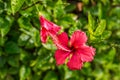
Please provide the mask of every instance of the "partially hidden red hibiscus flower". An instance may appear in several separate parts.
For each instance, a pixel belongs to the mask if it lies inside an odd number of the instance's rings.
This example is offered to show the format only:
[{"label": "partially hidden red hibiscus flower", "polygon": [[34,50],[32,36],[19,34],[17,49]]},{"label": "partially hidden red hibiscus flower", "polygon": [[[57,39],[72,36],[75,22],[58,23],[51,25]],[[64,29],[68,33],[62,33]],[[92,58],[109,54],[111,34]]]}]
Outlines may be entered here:
[{"label": "partially hidden red hibiscus flower", "polygon": [[[95,49],[91,47],[86,45],[85,43],[87,42],[87,37],[86,34],[83,32],[82,31],[78,30],[73,33],[69,41],[67,34],[64,32],[57,36],[58,37],[58,41],[54,41],[55,44],[58,45],[57,47],[59,48],[57,49],[55,54],[56,63],[57,63],[57,65],[60,65],[65,63],[67,61],[67,65],[70,70],[78,70],[78,69],[81,69],[82,66],[83,65],[83,62],[89,62],[93,60],[95,54]],[[66,49],[63,48],[61,48],[61,45],[63,45],[62,47],[65,47]],[[67,51],[66,49],[68,49]],[[60,44],[60,47],[59,44]],[[67,48],[66,48],[67,47]],[[67,60],[66,60],[67,59]]]},{"label": "partially hidden red hibiscus flower", "polygon": [[57,34],[57,33],[60,29],[60,27],[53,23],[47,20],[42,16],[40,16],[41,30],[40,34],[41,38],[41,40],[44,44],[45,42],[46,44],[47,36],[50,35],[52,36]]}]

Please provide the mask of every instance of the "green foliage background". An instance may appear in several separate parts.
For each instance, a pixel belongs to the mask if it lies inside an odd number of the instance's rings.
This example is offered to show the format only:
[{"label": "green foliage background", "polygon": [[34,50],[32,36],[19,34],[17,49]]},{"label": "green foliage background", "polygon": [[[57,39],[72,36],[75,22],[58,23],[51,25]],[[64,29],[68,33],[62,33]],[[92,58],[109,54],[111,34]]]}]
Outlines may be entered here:
[{"label": "green foliage background", "polygon": [[[0,0],[0,80],[120,80],[120,0],[10,0]],[[40,26],[38,12],[44,16],[44,17],[62,27],[62,31],[66,31],[69,35],[70,36],[74,31],[78,29],[82,30],[86,32],[88,37],[88,42],[87,44],[92,46],[96,48],[96,52],[95,59],[90,63],[85,63],[82,69],[80,70],[74,71],[70,71],[67,67],[66,65],[58,66],[56,66],[54,55],[56,48],[53,44],[51,40],[49,38],[47,44],[42,44],[40,40],[40,37],[39,32]],[[82,5],[77,3],[83,3],[82,10],[78,9],[81,8],[80,6],[76,8],[77,5]]]}]

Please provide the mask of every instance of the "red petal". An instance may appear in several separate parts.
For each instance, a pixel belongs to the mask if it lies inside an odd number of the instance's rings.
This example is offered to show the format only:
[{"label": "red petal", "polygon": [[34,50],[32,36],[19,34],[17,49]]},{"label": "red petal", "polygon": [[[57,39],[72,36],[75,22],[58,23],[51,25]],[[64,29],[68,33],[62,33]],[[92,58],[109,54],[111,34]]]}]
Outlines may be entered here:
[{"label": "red petal", "polygon": [[41,41],[44,43],[46,43],[47,36],[48,34],[45,28],[41,28],[40,36],[41,34],[40,38],[41,36]]},{"label": "red petal", "polygon": [[46,30],[50,31],[55,34],[60,30],[60,27],[53,23],[47,20],[42,16],[40,16],[40,20],[41,26],[45,28]]},{"label": "red petal", "polygon": [[58,49],[57,51],[56,49],[55,57],[57,65],[63,64],[68,56],[69,56],[69,53],[65,51]]},{"label": "red petal", "polygon": [[83,63],[80,59],[80,58],[79,54],[75,53],[73,53],[72,57],[68,63],[67,64],[68,68],[71,70],[77,70],[81,69],[81,68],[83,64]]},{"label": "red petal", "polygon": [[71,37],[70,41],[70,45],[75,47],[76,48],[80,47],[81,45],[85,44],[86,40],[87,42],[87,37],[85,33],[79,30],[78,30],[76,31],[75,31]]},{"label": "red petal", "polygon": [[59,49],[70,52],[71,51],[68,47],[68,37],[66,33],[64,31],[63,33],[57,36],[52,34],[49,35],[52,37],[52,38],[54,42],[58,49]]},{"label": "red petal", "polygon": [[84,62],[88,62],[93,60],[94,58],[95,53],[95,49],[91,47],[87,46],[82,46],[84,47],[79,48],[79,50],[77,51],[80,55],[82,61]]},{"label": "red petal", "polygon": [[64,32],[62,33],[59,35],[58,34],[58,38],[61,44],[67,47],[68,45],[68,37],[67,33]]}]

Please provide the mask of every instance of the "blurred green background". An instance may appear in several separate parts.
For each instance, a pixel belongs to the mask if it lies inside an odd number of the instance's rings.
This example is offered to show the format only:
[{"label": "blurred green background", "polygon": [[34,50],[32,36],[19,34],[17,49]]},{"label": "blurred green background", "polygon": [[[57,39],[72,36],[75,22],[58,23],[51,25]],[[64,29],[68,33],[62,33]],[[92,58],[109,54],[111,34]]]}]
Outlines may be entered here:
[{"label": "blurred green background", "polygon": [[[120,80],[120,0],[0,0],[0,80]],[[72,71],[68,69],[66,65],[56,66],[54,55],[56,49],[55,44],[54,46],[52,42],[49,38],[47,44],[42,44],[40,40],[39,30],[40,28],[39,18],[38,14],[39,12],[47,19],[55,23],[60,26],[61,26],[62,30],[63,31],[67,32],[70,36],[74,31],[79,29],[86,32],[88,37],[88,42],[87,44],[92,46],[96,49],[96,53],[95,58],[92,62],[88,63],[84,63],[84,67],[80,70]]]}]

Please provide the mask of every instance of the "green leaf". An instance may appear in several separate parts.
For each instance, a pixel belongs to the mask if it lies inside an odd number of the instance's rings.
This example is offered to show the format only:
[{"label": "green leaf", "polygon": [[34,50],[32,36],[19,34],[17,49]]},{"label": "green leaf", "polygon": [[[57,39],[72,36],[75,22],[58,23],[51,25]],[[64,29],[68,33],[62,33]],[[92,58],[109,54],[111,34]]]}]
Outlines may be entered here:
[{"label": "green leaf", "polygon": [[98,16],[99,20],[102,19],[103,16],[102,11],[102,4],[100,2],[98,5]]},{"label": "green leaf", "polygon": [[40,34],[39,31],[37,31],[35,32],[33,38],[34,36],[34,45],[37,47],[39,47],[41,43],[40,42],[40,36],[39,38]]},{"label": "green leaf", "polygon": [[1,56],[3,52],[1,46],[0,49],[0,56]]},{"label": "green leaf", "polygon": [[69,5],[65,7],[65,9],[67,12],[71,12],[71,11],[75,10],[76,6],[75,4],[69,4]]},{"label": "green leaf", "polygon": [[7,74],[7,68],[5,67],[3,68],[1,68],[0,71],[0,78],[2,78],[2,80],[4,80],[4,79]]},{"label": "green leaf", "polygon": [[3,37],[9,32],[14,19],[12,18],[14,17],[6,16],[5,19],[0,18],[1,23],[0,24],[0,28],[2,38]]},{"label": "green leaf", "polygon": [[58,78],[55,72],[51,71],[49,71],[45,76],[43,80],[58,80]]},{"label": "green leaf", "polygon": [[0,15],[4,10],[4,2],[1,1],[0,4]]},{"label": "green leaf", "polygon": [[73,32],[79,29],[76,27],[70,27],[69,30],[69,35],[72,35]]},{"label": "green leaf", "polygon": [[88,3],[89,5],[89,0],[82,0],[83,3],[87,5]]},{"label": "green leaf", "polygon": [[25,46],[25,48],[30,49],[34,48],[35,46],[34,45],[34,41],[31,37],[31,39],[29,39]]},{"label": "green leaf", "polygon": [[90,13],[89,11],[88,16],[88,30],[90,34],[93,34],[94,29],[95,25],[94,27],[95,22]]},{"label": "green leaf", "polygon": [[0,37],[0,46],[3,46],[5,42],[7,39],[6,37]]},{"label": "green leaf", "polygon": [[0,69],[2,66],[3,68],[6,62],[6,58],[1,56],[0,57]]},{"label": "green leaf", "polygon": [[69,15],[65,15],[61,16],[59,20],[56,20],[57,24],[61,26],[62,28],[63,26],[63,29],[69,28],[70,27],[77,24],[72,24],[76,22],[73,20],[77,17],[76,16],[71,14],[67,14]]},{"label": "green leaf", "polygon": [[12,66],[13,67],[19,67],[19,57],[17,56],[10,56],[8,59],[8,64]]},{"label": "green leaf", "polygon": [[[101,0],[104,5],[105,5],[110,2],[108,1],[110,0]],[[116,1],[117,0],[115,0],[115,1]]]},{"label": "green leaf", "polygon": [[26,80],[27,78],[27,76],[28,78],[31,72],[31,69],[30,68],[23,65],[24,66],[21,66],[19,74],[20,78],[20,80]]},{"label": "green leaf", "polygon": [[101,40],[101,36],[98,36],[90,35],[90,42],[93,43],[99,43]]},{"label": "green leaf", "polygon": [[58,0],[57,3],[56,3],[54,8],[53,9],[54,14],[53,14],[55,18],[59,18],[65,14],[63,13],[65,13],[63,9],[65,7],[61,4],[63,4],[62,0]]},{"label": "green leaf", "polygon": [[24,64],[28,63],[33,56],[34,55],[30,54],[31,53],[25,50],[26,49],[21,49],[20,52],[20,56],[19,57],[21,62]]},{"label": "green leaf", "polygon": [[42,44],[46,49],[51,50],[55,50],[56,48],[57,47],[53,44],[52,40],[48,39],[46,44]]},{"label": "green leaf", "polygon": [[10,74],[15,74],[13,75],[18,74],[19,70],[19,68],[17,67],[10,67],[8,70],[9,75]]},{"label": "green leaf", "polygon": [[32,27],[30,30],[31,36],[35,46],[38,47],[39,47],[41,43],[40,44],[40,39],[39,35],[40,37],[39,30],[35,29],[37,28]]},{"label": "green leaf", "polygon": [[30,19],[28,18],[26,18],[22,16],[22,18],[21,16],[18,20],[19,26],[23,29],[29,30],[33,27],[32,26],[30,22]]},{"label": "green leaf", "polygon": [[23,5],[25,0],[11,0],[11,5],[12,13],[15,14],[18,10],[19,12],[19,10],[22,6]]},{"label": "green leaf", "polygon": [[[42,66],[45,64],[47,64],[49,63],[45,61],[49,61],[49,59],[50,59],[52,55],[50,51],[45,49],[46,48],[42,48],[37,52],[38,56],[37,59],[36,59],[32,61],[31,62],[30,66],[35,66],[35,68],[41,68],[39,69],[44,68],[46,68]],[[50,66],[49,65],[49,67],[50,67]]]},{"label": "green leaf", "polygon": [[102,35],[102,34],[104,31],[106,27],[106,20],[100,20],[100,23],[99,23],[97,28],[96,29],[94,33],[95,36],[99,36]]},{"label": "green leaf", "polygon": [[4,20],[1,16],[0,18],[0,30],[3,26],[4,28],[5,22],[5,18]]},{"label": "green leaf", "polygon": [[25,46],[25,45],[29,39],[31,37],[29,35],[22,33],[19,38],[18,41],[18,45],[21,46]]},{"label": "green leaf", "polygon": [[108,53],[107,58],[109,61],[113,61],[114,58],[116,53],[116,49],[113,47]]},{"label": "green leaf", "polygon": [[5,52],[11,54],[19,53],[20,52],[20,48],[18,46],[15,42],[10,41],[6,43],[5,46]]},{"label": "green leaf", "polygon": [[120,14],[119,16],[120,10],[120,8],[118,7],[116,7],[112,9],[109,14],[112,15],[116,15],[118,19],[119,18],[120,20]]},{"label": "green leaf", "polygon": [[112,31],[106,31],[108,30],[104,31],[101,37],[101,39],[106,39],[110,37],[112,33],[110,32]]},{"label": "green leaf", "polygon": [[[72,78],[68,78],[67,80],[77,80],[76,77],[70,77]],[[85,79],[81,77],[80,79],[83,80]]]}]

